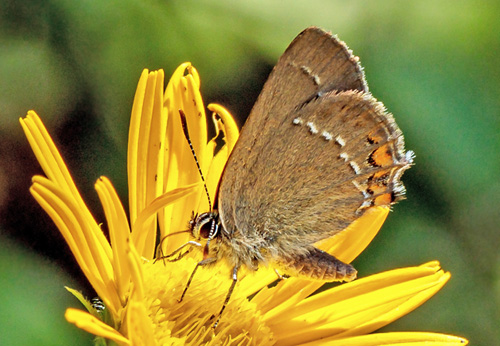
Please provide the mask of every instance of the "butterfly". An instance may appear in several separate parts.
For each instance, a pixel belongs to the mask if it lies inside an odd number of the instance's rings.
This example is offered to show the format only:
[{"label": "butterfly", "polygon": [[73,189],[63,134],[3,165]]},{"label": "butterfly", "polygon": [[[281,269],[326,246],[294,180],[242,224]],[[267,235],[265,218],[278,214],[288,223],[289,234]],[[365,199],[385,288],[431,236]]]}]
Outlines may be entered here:
[{"label": "butterfly", "polygon": [[229,300],[238,279],[238,272],[242,265],[254,271],[262,265],[273,265],[289,275],[327,281],[353,281],[357,272],[354,267],[317,248],[313,244],[340,232],[374,206],[390,206],[404,197],[405,189],[400,179],[404,171],[413,164],[413,151],[405,151],[403,135],[391,114],[370,93],[359,60],[340,39],[316,27],[309,27],[295,38],[281,57],[271,73],[243,128],[224,170],[213,209],[195,216],[190,222],[190,230],[196,239],[206,239],[203,260],[198,263],[188,281],[183,297],[198,267],[226,260],[232,267],[232,284],[219,314],[219,318]]}]

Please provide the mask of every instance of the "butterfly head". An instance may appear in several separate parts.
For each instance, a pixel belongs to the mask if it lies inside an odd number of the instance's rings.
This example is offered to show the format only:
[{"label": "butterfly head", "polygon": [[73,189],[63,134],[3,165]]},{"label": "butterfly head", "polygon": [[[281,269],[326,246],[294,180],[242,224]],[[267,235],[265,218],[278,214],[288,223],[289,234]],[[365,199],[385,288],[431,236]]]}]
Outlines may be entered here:
[{"label": "butterfly head", "polygon": [[204,258],[207,258],[209,253],[209,247],[210,241],[217,237],[221,226],[218,211],[212,211],[205,213],[194,215],[189,224],[191,233],[194,238],[198,240],[206,239],[207,240],[206,244],[204,248]]}]

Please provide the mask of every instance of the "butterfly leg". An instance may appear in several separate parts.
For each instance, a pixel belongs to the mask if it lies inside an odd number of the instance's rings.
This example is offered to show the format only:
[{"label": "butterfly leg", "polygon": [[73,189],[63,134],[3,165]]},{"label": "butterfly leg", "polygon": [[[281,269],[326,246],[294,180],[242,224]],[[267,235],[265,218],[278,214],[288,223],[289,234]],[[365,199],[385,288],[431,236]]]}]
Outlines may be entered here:
[{"label": "butterfly leg", "polygon": [[226,296],[225,300],[221,309],[219,313],[216,321],[213,326],[213,329],[215,329],[219,323],[221,316],[227,305],[233,292],[235,287],[238,280],[237,273],[240,266],[240,264],[238,264],[234,266],[232,276],[233,281]]},{"label": "butterfly leg", "polygon": [[178,302],[181,302],[183,299],[189,287],[196,272],[199,267],[213,263],[217,261],[217,258],[215,257],[210,257],[198,262],[190,276],[187,283],[185,288]]},{"label": "butterfly leg", "polygon": [[356,279],[357,270],[352,266],[339,260],[326,252],[313,247],[307,253],[279,259],[278,264],[282,266],[292,276],[304,277],[316,280],[327,281],[350,281]]}]

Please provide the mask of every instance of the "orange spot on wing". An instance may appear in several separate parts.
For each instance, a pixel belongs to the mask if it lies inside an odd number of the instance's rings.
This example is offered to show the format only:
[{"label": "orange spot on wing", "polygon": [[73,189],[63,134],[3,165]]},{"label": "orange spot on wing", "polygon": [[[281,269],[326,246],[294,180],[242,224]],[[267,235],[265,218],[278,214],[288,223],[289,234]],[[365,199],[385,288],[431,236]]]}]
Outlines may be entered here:
[{"label": "orange spot on wing", "polygon": [[391,166],[393,163],[393,159],[391,153],[391,151],[387,144],[386,144],[373,151],[370,157],[371,160],[376,166],[385,167]]}]

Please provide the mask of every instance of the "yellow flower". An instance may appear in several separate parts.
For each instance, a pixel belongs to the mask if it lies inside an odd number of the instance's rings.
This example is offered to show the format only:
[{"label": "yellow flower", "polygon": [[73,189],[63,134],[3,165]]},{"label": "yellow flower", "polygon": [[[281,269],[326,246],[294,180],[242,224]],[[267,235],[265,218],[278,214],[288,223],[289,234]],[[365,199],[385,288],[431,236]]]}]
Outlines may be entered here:
[{"label": "yellow flower", "polygon": [[[33,176],[32,194],[53,220],[65,238],[81,268],[105,305],[105,310],[98,309],[77,292],[68,288],[81,301],[89,312],[69,308],[64,315],[68,321],[104,340],[123,345],[180,345],[189,344],[284,345],[313,344],[350,345],[414,345],[425,342],[431,345],[466,344],[466,339],[441,334],[417,332],[369,334],[411,311],[427,300],[445,284],[451,275],[441,270],[437,262],[426,263],[420,266],[389,271],[337,286],[313,295],[323,283],[290,277],[271,286],[277,275],[268,267],[255,272],[243,272],[217,328],[212,327],[230,285],[230,268],[224,263],[198,270],[182,302],[178,302],[187,280],[197,262],[201,259],[201,251],[192,251],[180,260],[173,262],[156,260],[157,230],[163,240],[160,253],[170,253],[190,240],[188,232],[165,238],[168,234],[185,230],[193,212],[208,212],[208,200],[196,165],[181,126],[179,109],[185,113],[191,138],[212,202],[226,161],[238,137],[238,130],[232,117],[223,107],[214,104],[208,105],[215,127],[215,137],[209,140],[205,111],[199,90],[200,80],[195,68],[186,62],[176,70],[164,91],[164,71],[143,72],[137,87],[131,117],[128,150],[129,220],[110,181],[104,176],[96,182],[95,187],[105,212],[109,241],[83,201],[62,158],[37,114],[31,110],[20,122],[46,176]],[[317,245],[347,263],[353,260],[375,236],[388,214],[388,208],[374,208],[340,234]]]}]

